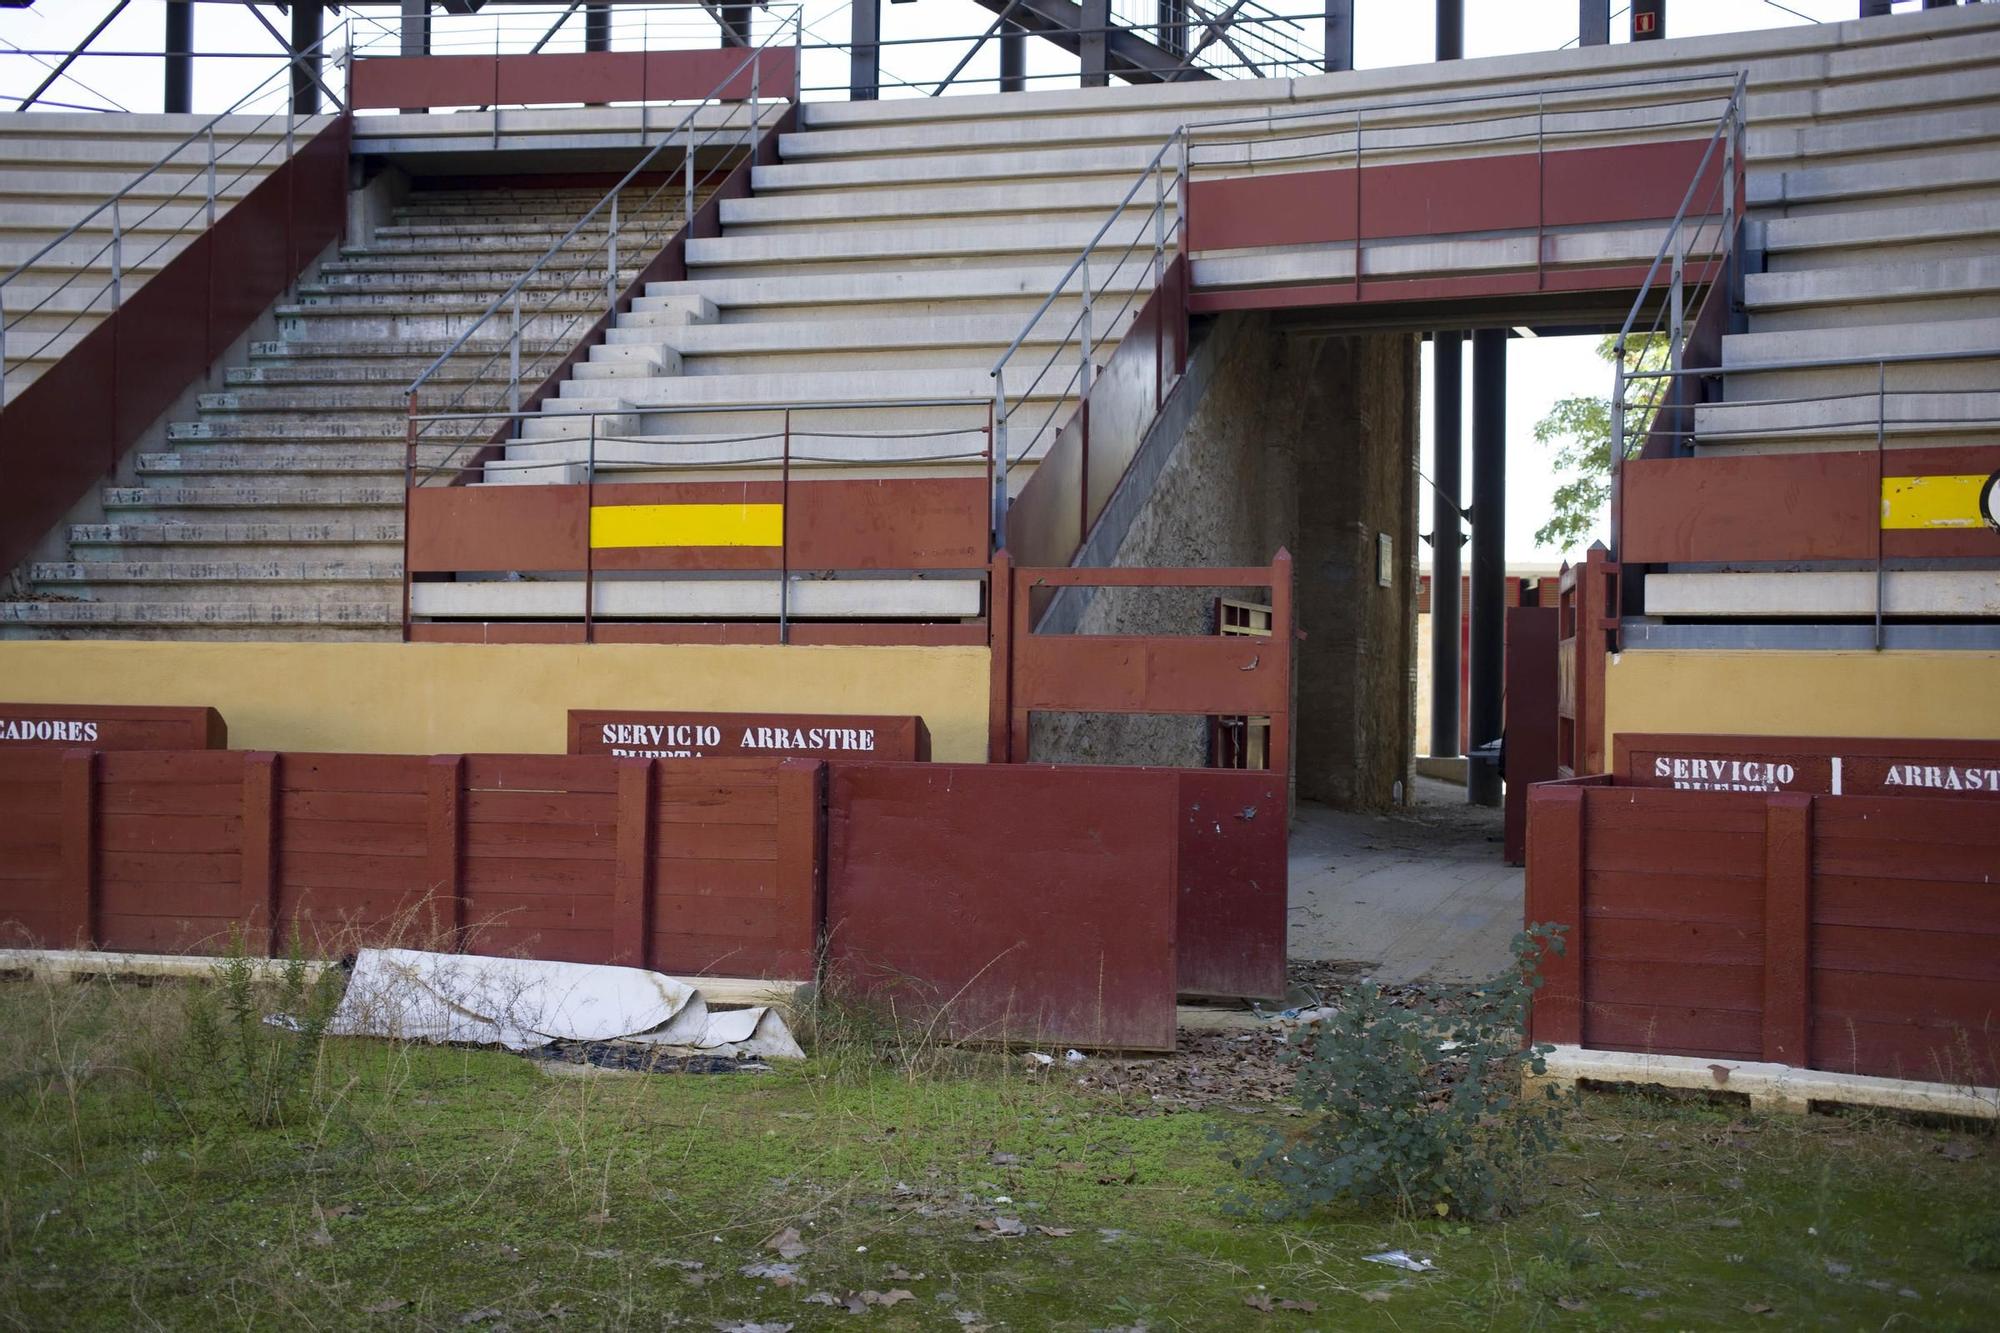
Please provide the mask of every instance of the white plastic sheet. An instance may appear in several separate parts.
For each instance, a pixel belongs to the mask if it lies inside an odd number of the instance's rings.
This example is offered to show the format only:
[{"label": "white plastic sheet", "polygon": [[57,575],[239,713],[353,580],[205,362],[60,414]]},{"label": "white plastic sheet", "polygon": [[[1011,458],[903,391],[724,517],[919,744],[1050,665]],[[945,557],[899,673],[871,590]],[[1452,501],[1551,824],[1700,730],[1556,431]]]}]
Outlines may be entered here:
[{"label": "white plastic sheet", "polygon": [[685,1053],[796,1059],[804,1056],[780,1015],[767,1007],[710,1012],[695,986],[662,974],[638,968],[394,949],[362,949],[328,1031],[332,1034],[495,1045],[523,1051],[558,1041],[638,1041]]}]

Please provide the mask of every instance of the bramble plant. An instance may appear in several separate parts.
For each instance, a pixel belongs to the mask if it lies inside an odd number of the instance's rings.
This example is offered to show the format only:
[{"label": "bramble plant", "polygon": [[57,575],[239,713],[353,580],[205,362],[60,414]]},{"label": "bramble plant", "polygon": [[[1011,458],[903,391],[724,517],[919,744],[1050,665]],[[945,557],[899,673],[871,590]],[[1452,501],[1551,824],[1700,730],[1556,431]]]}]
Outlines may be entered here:
[{"label": "bramble plant", "polygon": [[1274,1131],[1242,1168],[1251,1179],[1274,1183],[1280,1196],[1261,1208],[1271,1218],[1298,1217],[1329,1203],[1389,1204],[1406,1213],[1477,1218],[1507,1212],[1519,1202],[1528,1169],[1556,1144],[1563,1104],[1551,1087],[1538,1099],[1519,1094],[1522,1072],[1543,1073],[1548,1046],[1523,1045],[1529,1002],[1542,981],[1538,964],[1545,952],[1562,953],[1562,927],[1533,924],[1514,940],[1515,966],[1480,986],[1434,992],[1415,1007],[1394,1003],[1372,982],[1350,990],[1334,1014],[1298,1029],[1282,1059],[1296,1068],[1296,1091],[1311,1117],[1303,1133]]},{"label": "bramble plant", "polygon": [[[241,934],[232,931],[228,952],[215,966],[215,988],[196,990],[188,1006],[187,1046],[199,1089],[236,1110],[249,1125],[262,1129],[287,1123],[307,1106],[325,1032],[341,992],[336,981],[324,974],[313,982],[296,930],[279,972],[275,996],[261,996],[257,984],[258,963],[247,954]],[[275,1026],[264,1021],[266,999],[284,1019]]]}]

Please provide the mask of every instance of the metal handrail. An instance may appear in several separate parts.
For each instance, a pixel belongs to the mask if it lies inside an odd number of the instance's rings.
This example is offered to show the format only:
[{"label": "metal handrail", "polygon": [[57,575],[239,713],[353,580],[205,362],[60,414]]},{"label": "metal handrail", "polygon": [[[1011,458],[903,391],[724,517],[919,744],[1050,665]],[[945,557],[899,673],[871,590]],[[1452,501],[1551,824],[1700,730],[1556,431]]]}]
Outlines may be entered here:
[{"label": "metal handrail", "polygon": [[[1664,264],[1670,267],[1665,301],[1642,338],[1649,345],[1665,321],[1669,370],[1680,372],[1688,333],[1698,321],[1687,319],[1685,263],[1693,248],[1682,234],[1702,181],[1720,150],[1723,170],[1709,197],[1722,196],[1717,250],[1707,262],[1724,266],[1724,285],[1733,300],[1738,282],[1736,267],[1744,201],[1737,179],[1745,161],[1744,139],[1747,98],[1747,71],[1737,74],[1728,104],[1709,139],[1679,208],[1650,266],[1614,343],[1613,390],[1611,405],[1611,464],[1614,480],[1620,475],[1629,446],[1626,429],[1628,372],[1625,361],[1635,325],[1653,292],[1654,282]],[[1650,419],[1671,379],[1667,379],[1644,406],[1644,415]],[[1712,276],[1703,286],[1700,304],[1705,305],[1716,285]],[[1710,218],[1705,205],[1696,225],[1696,239]],[[1617,558],[1618,523],[1613,521],[1611,558]]]},{"label": "metal handrail", "polygon": [[[745,151],[753,149],[762,124],[761,65],[763,54],[788,34],[795,48],[802,33],[802,5],[794,5],[788,20],[783,21],[726,74],[700,102],[696,103],[601,197],[574,222],[565,233],[498,295],[408,386],[410,443],[414,448],[424,416],[417,411],[418,396],[426,383],[470,341],[474,335],[505,310],[511,312],[507,338],[509,415],[519,414],[522,377],[520,350],[524,323],[520,295],[528,282],[549,268],[587,226],[608,212],[608,230],[599,248],[606,254],[604,286],[606,311],[615,314],[618,292],[618,247],[625,224],[620,215],[620,196],[677,138],[683,141],[681,226],[691,225],[696,210],[695,157],[727,127],[732,115],[695,138],[694,124],[700,112],[722,101],[721,94],[747,70],[751,78]],[[571,293],[585,267],[579,267],[525,319],[531,323]],[[502,353],[497,349],[450,401],[455,408],[483,379]],[[642,218],[669,185],[663,181],[639,208]],[[557,336],[573,328],[581,314],[574,314]],[[797,90],[786,89],[787,101]]]},{"label": "metal handrail", "polygon": [[[296,151],[297,113],[293,110],[289,77],[293,70],[317,56],[324,56],[334,34],[328,33],[311,46],[285,57],[283,65],[225,109],[185,136],[169,150],[0,278],[0,407],[6,403],[7,338],[6,289],[109,210],[113,235],[68,276],[15,316],[16,323],[41,309],[58,293],[67,289],[90,265],[110,254],[111,275],[67,323],[44,339],[30,356],[43,352],[78,322],[107,290],[111,295],[110,312],[123,305],[125,222],[121,205],[133,192],[197,143],[205,144],[203,227],[215,225],[220,190],[236,184],[266,161],[275,145],[268,146],[251,162],[235,166],[235,174],[220,188],[217,181],[219,163],[230,151],[254,142],[278,116],[277,110],[266,113],[239,136],[218,147],[214,129],[253,100],[267,94],[276,79],[285,98],[283,152],[280,162],[289,161]],[[154,245],[139,262],[150,260],[175,238],[186,232],[194,218],[192,212]],[[146,222],[183,196],[188,184],[184,182],[137,221]],[[321,79],[319,83],[339,106],[340,100]]]},{"label": "metal handrail", "polygon": [[[1092,319],[1098,290],[1089,280],[1090,261],[1105,237],[1130,208],[1149,178],[1155,182],[1154,200],[1139,220],[1153,224],[1154,284],[1163,279],[1168,238],[1178,240],[1184,234],[1186,189],[1202,148],[1317,138],[1330,133],[1353,136],[1351,146],[1295,156],[1339,158],[1360,168],[1368,117],[1404,117],[1427,109],[1497,102],[1521,102],[1524,115],[1531,97],[1536,124],[1532,137],[1539,143],[1549,137],[1543,123],[1550,99],[1619,91],[1657,92],[1663,86],[1714,84],[1731,79],[1731,90],[1721,125],[1727,125],[1733,115],[1740,134],[1745,75],[1737,74],[1695,74],[1572,85],[1539,93],[1515,89],[1446,95],[1409,101],[1373,101],[1359,105],[1315,107],[1182,123],[1174,128],[1136,176],[1128,190],[992,366],[996,439],[994,521],[996,533],[1003,532],[1007,507],[1008,427],[1014,408],[1009,408],[1006,372],[1011,361],[1046,314],[1077,278],[1082,310],[1069,332],[1081,331],[1077,362],[1067,381],[1085,399],[1090,391],[1093,369]],[[1257,126],[1267,130],[1284,122],[1336,118],[1340,124],[1289,134],[1268,133],[1224,138],[1217,135],[1236,127]],[[1055,363],[1067,341],[1067,334],[1051,357],[1027,384],[1030,395]],[[1138,246],[1137,236],[1125,245],[1110,273],[1114,277]],[[1471,118],[1425,122],[1433,129],[1473,123]],[[1643,100],[1643,106],[1674,106],[1682,103],[1653,97]],[[1669,232],[1676,233],[1685,217],[1689,201],[1685,201]],[[1170,196],[1177,204],[1171,226],[1165,219]],[[1166,180],[1169,156],[1176,156],[1170,190]],[[1705,155],[1695,181],[1706,171],[1709,158]],[[1361,280],[1357,235],[1356,282]],[[1043,435],[1051,421],[1045,420],[1036,437]],[[1131,293],[1119,313],[1131,305]],[[1016,402],[1024,401],[1027,394],[1016,394]]]}]

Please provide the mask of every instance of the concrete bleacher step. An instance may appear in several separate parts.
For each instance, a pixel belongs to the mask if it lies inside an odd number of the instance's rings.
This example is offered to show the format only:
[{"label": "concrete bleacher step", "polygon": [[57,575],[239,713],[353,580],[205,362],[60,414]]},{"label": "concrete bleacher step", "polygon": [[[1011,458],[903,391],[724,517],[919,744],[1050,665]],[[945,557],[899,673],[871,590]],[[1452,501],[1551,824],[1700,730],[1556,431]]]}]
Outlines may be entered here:
[{"label": "concrete bleacher step", "polygon": [[393,519],[323,522],[237,522],[191,521],[164,523],[140,518],[108,523],[72,525],[68,533],[70,549],[78,564],[144,558],[173,562],[212,561],[240,561],[254,554],[267,559],[314,557],[336,562],[400,560],[403,529],[399,514]]},{"label": "concrete bleacher step", "polygon": [[1796,217],[1774,218],[1761,226],[1767,271],[1777,272],[1877,265],[1883,261],[1904,262],[1922,258],[1954,258],[1977,252],[1992,253],[2000,249],[2000,197],[1988,199],[1941,200],[1916,206],[1808,214]]},{"label": "concrete bleacher step", "polygon": [[1833,322],[1849,325],[1878,325],[1916,320],[1973,318],[1991,311],[1995,294],[2000,294],[2000,254],[1960,258],[1926,259],[1858,266],[1752,274],[1745,277],[1745,307],[1759,331],[1821,327]]},{"label": "concrete bleacher step", "polygon": [[393,639],[399,635],[400,611],[397,602],[388,599],[303,605],[266,601],[213,602],[208,600],[134,601],[38,601],[0,602],[0,636],[12,637],[11,631],[31,631],[35,637],[68,637],[169,638],[316,639],[346,637]]}]

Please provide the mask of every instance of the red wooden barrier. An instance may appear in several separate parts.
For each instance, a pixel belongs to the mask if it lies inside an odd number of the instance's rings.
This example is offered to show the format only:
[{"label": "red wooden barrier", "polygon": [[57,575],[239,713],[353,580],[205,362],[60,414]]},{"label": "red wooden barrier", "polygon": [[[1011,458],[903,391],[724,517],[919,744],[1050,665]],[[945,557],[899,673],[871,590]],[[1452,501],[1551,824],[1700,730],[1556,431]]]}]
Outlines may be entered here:
[{"label": "red wooden barrier", "polygon": [[797,62],[793,48],[774,45],[756,53],[729,47],[695,50],[373,57],[355,60],[350,77],[350,99],[354,110],[475,106],[521,106],[580,103],[697,101],[711,96],[724,101],[748,100],[754,85],[761,99],[792,99],[796,92]]},{"label": "red wooden barrier", "polygon": [[109,750],[160,750],[221,749],[227,746],[227,727],[219,713],[213,708],[110,705],[0,703],[0,750],[86,748]]},{"label": "red wooden barrier", "polygon": [[805,979],[813,974],[820,917],[819,764],[804,760],[715,760],[694,769],[656,761],[590,756],[412,756],[199,752],[103,753],[75,750],[0,755],[0,912],[18,944],[215,954],[240,929],[253,953],[281,952],[295,927],[316,951],[392,942],[660,968],[674,973]]},{"label": "red wooden barrier", "polygon": [[827,822],[828,966],[835,981],[878,994],[908,1016],[934,1017],[940,1037],[1168,1051],[1175,1043],[1178,774],[1171,770],[1068,768],[1015,765],[840,764],[831,767]]},{"label": "red wooden barrier", "polygon": [[1982,802],[1936,798],[1705,792],[1626,786],[1600,777],[1535,786],[1530,795],[1526,919],[1568,927],[1567,954],[1549,962],[1530,1026],[1534,1040],[1644,1053],[1775,1061],[1831,1071],[1992,1085],[2000,1068],[2000,824]]}]

